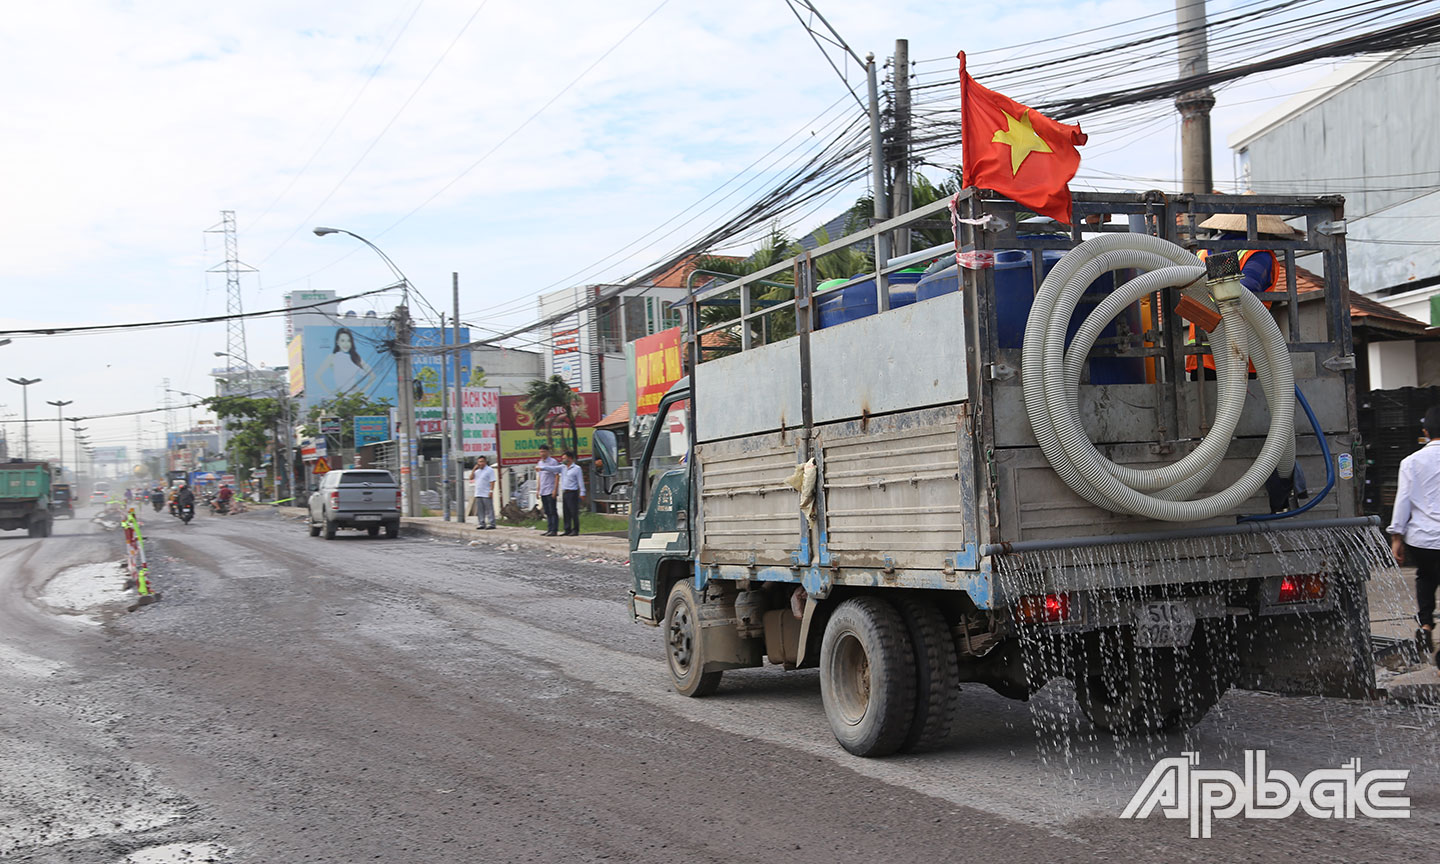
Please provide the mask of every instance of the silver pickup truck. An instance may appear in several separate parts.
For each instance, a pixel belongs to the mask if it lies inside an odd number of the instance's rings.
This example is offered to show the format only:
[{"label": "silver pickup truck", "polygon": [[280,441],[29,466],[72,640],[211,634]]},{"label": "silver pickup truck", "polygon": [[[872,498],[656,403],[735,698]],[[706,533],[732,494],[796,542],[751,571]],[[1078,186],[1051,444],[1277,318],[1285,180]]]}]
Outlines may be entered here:
[{"label": "silver pickup truck", "polygon": [[400,489],[389,471],[375,469],[333,470],[325,475],[318,490],[309,497],[309,536],[320,536],[322,531],[326,539],[333,539],[338,528],[366,529],[371,537],[377,536],[382,526],[388,538],[398,537],[400,521]]}]

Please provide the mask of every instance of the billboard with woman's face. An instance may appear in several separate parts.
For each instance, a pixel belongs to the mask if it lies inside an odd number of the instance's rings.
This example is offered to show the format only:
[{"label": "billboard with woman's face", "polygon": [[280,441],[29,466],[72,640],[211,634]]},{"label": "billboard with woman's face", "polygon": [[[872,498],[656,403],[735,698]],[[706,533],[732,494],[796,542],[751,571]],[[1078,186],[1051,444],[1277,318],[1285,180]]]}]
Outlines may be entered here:
[{"label": "billboard with woman's face", "polygon": [[362,394],[371,401],[388,400],[392,405],[397,402],[396,368],[394,358],[384,345],[392,336],[392,331],[386,326],[337,327],[305,327],[303,333],[303,350],[306,405],[315,405],[341,395]]}]

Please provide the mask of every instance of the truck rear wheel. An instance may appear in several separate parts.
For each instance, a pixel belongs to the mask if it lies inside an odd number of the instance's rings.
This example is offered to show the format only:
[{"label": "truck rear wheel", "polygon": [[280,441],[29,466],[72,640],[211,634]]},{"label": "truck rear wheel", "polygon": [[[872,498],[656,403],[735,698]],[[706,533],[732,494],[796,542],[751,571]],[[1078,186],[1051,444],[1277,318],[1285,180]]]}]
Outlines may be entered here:
[{"label": "truck rear wheel", "polygon": [[943,614],[934,604],[920,597],[903,597],[895,603],[906,624],[913,648],[916,668],[916,706],[912,726],[901,748],[902,752],[931,750],[943,745],[949,737],[959,696],[958,663],[954,642]]},{"label": "truck rear wheel", "polygon": [[880,597],[860,596],[842,602],[828,620],[822,640],[819,664],[822,699],[833,733],[843,748],[857,756],[884,756],[898,751],[906,742],[914,723],[916,707],[916,678],[915,657],[905,621],[895,607]]},{"label": "truck rear wheel", "polygon": [[691,582],[682,578],[671,589],[667,602],[664,626],[668,667],[672,683],[677,693],[691,697],[708,696],[717,689],[722,677],[722,671],[704,672],[705,658],[700,629],[699,598]]},{"label": "truck rear wheel", "polygon": [[327,517],[323,519],[323,535],[325,540],[333,540],[336,535],[337,527],[334,522]]}]

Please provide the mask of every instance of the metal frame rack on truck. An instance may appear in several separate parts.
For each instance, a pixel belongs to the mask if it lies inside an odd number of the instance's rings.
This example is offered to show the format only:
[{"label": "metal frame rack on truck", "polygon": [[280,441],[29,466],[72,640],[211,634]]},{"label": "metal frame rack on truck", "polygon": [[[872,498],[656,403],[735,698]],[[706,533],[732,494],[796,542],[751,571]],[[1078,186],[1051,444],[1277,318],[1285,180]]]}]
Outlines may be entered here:
[{"label": "metal frame rack on truck", "polygon": [[[1073,680],[1080,708],[1096,726],[1118,733],[1155,732],[1192,726],[1235,684],[1293,693],[1365,694],[1373,688],[1364,582],[1386,552],[1373,519],[1363,517],[1342,199],[1331,197],[1076,194],[1073,228],[1030,218],[1013,202],[971,189],[753,274],[692,292],[687,317],[688,376],[667,393],[637,466],[630,527],[633,616],[662,627],[675,690],[693,697],[714,692],[724,670],[763,664],[818,668],[827,717],[840,744],[858,756],[925,749],[945,742],[960,711],[959,684],[970,680],[1023,700],[1057,676]],[[857,277],[817,284],[827,256],[896,230],[931,230],[950,223],[956,238]],[[1273,250],[1281,276],[1261,294],[1243,289],[1234,250]],[[1210,214],[1240,214],[1245,232],[1214,235],[1197,227]],[[1279,216],[1299,229],[1283,240],[1257,233],[1259,216]],[[1320,272],[1324,291],[1297,292],[1297,259]],[[1186,333],[1186,319],[1199,324],[1214,348]]]}]

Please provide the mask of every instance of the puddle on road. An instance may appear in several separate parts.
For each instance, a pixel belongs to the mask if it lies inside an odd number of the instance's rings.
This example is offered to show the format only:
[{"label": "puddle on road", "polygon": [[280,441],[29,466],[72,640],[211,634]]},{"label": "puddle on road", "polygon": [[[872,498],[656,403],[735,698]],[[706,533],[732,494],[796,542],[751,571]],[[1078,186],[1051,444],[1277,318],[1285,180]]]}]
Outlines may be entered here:
[{"label": "puddle on road", "polygon": [[231,851],[228,847],[214,842],[180,842],[151,847],[132,852],[116,864],[196,864],[196,862],[222,862],[229,858]]},{"label": "puddle on road", "polygon": [[86,623],[98,625],[101,621],[98,614],[104,607],[120,602],[129,603],[124,587],[126,574],[114,561],[72,567],[58,573],[46,583],[39,597],[40,601],[53,610],[75,616]]}]

